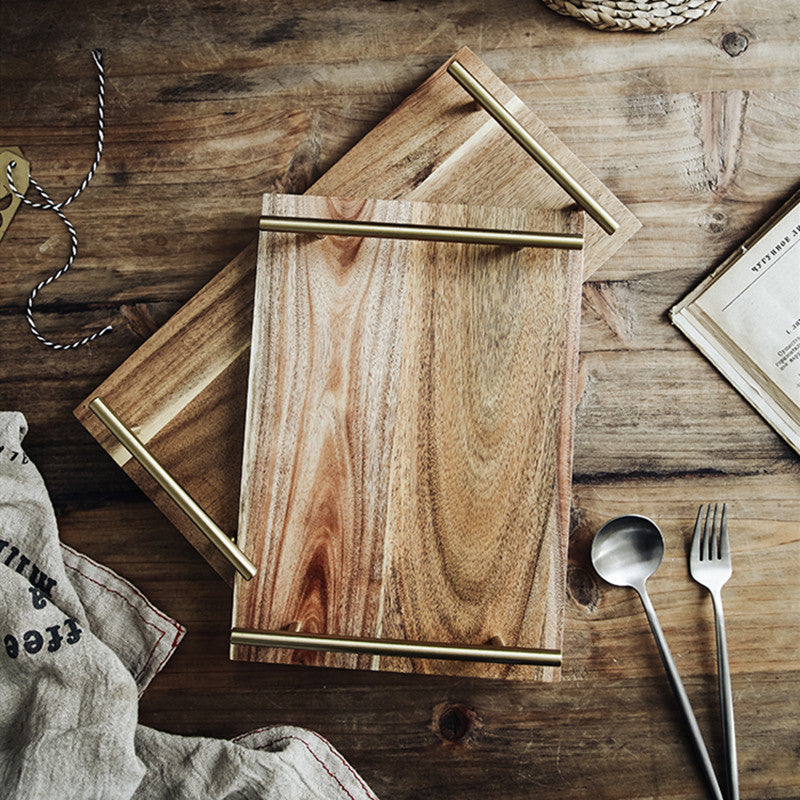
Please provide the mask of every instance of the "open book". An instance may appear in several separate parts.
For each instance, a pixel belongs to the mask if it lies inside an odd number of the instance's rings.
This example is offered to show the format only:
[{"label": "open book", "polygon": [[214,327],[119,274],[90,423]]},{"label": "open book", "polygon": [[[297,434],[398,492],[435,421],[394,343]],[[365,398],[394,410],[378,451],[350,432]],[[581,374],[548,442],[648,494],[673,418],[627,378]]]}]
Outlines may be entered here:
[{"label": "open book", "polygon": [[673,322],[796,451],[800,454],[800,191],[694,290],[669,312]]}]

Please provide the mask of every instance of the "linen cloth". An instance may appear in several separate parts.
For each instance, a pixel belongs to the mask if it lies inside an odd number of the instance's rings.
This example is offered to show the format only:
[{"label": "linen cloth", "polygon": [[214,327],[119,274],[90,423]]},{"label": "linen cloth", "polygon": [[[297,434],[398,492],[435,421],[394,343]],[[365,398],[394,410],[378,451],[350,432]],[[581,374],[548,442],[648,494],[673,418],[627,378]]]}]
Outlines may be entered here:
[{"label": "linen cloth", "polygon": [[186,630],[151,604],[133,585],[103,566],[59,542],[56,519],[41,476],[21,447],[28,425],[20,412],[0,412],[0,639],[0,798],[28,799],[145,800],[167,798],[178,800],[375,800],[375,795],[350,765],[326,740],[311,731],[285,726],[267,727],[230,741],[167,734],[137,724],[138,698],[177,647]]}]

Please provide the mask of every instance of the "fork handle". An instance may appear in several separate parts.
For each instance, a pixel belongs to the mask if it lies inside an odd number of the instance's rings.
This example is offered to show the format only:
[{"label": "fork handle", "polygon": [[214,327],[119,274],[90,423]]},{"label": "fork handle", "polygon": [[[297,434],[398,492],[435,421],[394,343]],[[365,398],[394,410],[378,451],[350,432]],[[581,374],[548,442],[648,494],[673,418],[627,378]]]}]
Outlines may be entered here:
[{"label": "fork handle", "polygon": [[723,746],[725,755],[728,784],[728,792],[729,800],[739,800],[738,773],[732,694],[725,625],[721,595],[720,591],[713,591],[712,595],[715,620],[718,678],[722,724]]},{"label": "fork handle", "polygon": [[659,653],[671,687],[680,707],[691,734],[691,738],[707,784],[710,791],[715,800],[724,800],[716,775],[688,697],[668,646],[664,634],[644,585],[635,588],[639,595],[656,642]]}]

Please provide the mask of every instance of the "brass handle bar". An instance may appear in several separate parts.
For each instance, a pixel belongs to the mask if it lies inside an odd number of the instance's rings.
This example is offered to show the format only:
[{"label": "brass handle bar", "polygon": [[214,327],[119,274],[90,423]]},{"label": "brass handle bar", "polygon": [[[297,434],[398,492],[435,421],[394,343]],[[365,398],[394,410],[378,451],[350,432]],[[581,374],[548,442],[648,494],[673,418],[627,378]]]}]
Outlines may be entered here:
[{"label": "brass handle bar", "polygon": [[174,479],[136,437],[99,397],[95,397],[89,404],[90,409],[128,452],[157,482],[166,493],[181,509],[245,580],[249,580],[256,575],[257,569],[244,554],[184,489]]},{"label": "brass handle bar", "polygon": [[533,649],[479,645],[461,645],[445,643],[413,642],[400,640],[334,636],[325,634],[311,634],[288,631],[261,631],[233,629],[230,636],[231,645],[269,647],[347,653],[486,662],[509,664],[520,664],[557,667],[562,664],[562,652],[557,650]]},{"label": "brass handle bar", "polygon": [[259,230],[298,233],[303,233],[421,240],[455,242],[475,244],[525,246],[567,249],[582,249],[584,241],[581,235],[567,234],[460,228],[421,225],[406,223],[381,223],[370,221],[361,221],[318,219],[302,217],[285,217],[266,214],[259,219]]},{"label": "brass handle bar", "polygon": [[506,131],[608,234],[613,234],[619,227],[618,223],[553,156],[545,150],[489,90],[484,87],[459,61],[454,61],[448,66],[447,71],[483,109],[487,111]]}]

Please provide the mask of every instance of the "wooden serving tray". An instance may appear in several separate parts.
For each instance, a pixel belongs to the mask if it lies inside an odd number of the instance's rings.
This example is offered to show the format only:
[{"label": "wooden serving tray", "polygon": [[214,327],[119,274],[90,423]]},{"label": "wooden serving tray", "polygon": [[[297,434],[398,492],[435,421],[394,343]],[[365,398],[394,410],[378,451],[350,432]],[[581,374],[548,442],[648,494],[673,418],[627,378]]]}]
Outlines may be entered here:
[{"label": "wooden serving tray", "polygon": [[[252,318],[256,255],[255,242],[232,261],[132,355],[74,411],[78,419],[207,560],[231,584],[234,570],[152,478],[136,463],[87,407],[91,399],[100,396],[220,527],[233,536],[237,530],[248,364]],[[461,49],[311,187],[306,194],[397,199],[560,210],[574,207],[570,198],[463,90],[445,70],[456,58],[509,108],[528,131],[616,217],[620,227],[610,236],[589,219],[585,230],[584,272],[586,276],[608,259],[639,227],[638,221],[588,169],[470,50]],[[568,516],[572,433],[564,427],[559,454],[561,518]],[[561,379],[570,384],[577,360],[577,332],[580,309],[577,294],[563,322],[572,351]],[[560,532],[562,551],[566,551],[566,528]],[[560,633],[561,619],[550,621]]]},{"label": "wooden serving tray", "polygon": [[[568,455],[559,449],[570,440],[573,394],[565,379],[574,366],[573,330],[563,325],[581,292],[581,251],[263,232],[259,244],[238,544],[260,571],[250,582],[236,578],[233,628],[277,631],[293,625],[306,633],[373,639],[484,645],[497,636],[509,646],[560,649],[567,523],[560,491],[569,486]],[[292,195],[265,195],[263,214],[445,227],[582,233],[582,214],[567,211],[500,209],[389,201],[363,201]],[[235,658],[338,667],[497,677],[540,678],[545,670],[536,667],[237,646]]]}]

